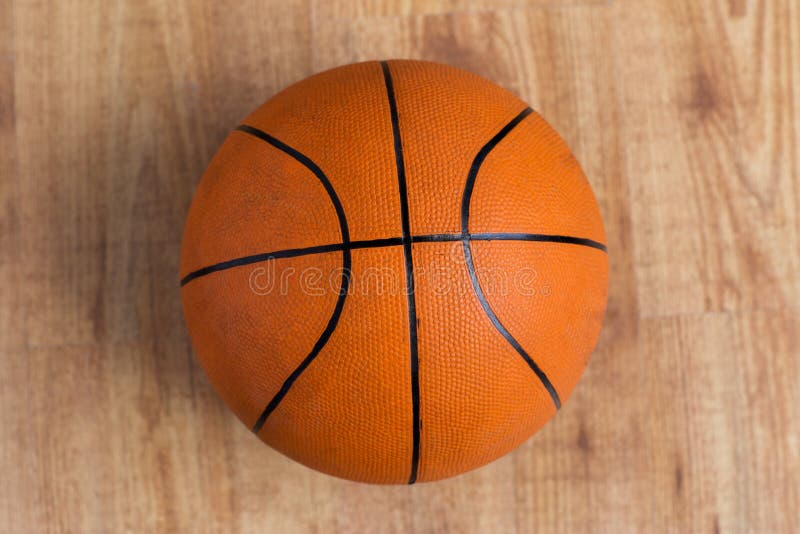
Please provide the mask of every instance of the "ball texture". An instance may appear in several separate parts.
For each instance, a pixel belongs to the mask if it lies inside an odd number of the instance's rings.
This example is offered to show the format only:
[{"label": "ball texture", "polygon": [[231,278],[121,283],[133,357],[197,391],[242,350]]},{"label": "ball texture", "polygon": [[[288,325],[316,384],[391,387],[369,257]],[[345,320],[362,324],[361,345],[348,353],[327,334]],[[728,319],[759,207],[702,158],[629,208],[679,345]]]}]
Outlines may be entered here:
[{"label": "ball texture", "polygon": [[410,483],[451,477],[487,463],[516,448],[549,420],[573,390],[596,344],[605,310],[608,266],[603,224],[591,187],[567,145],[539,115],[508,91],[472,73],[430,62],[396,60],[353,64],[314,75],[280,92],[246,118],[229,136],[209,165],[194,197],[186,222],[180,265],[184,312],[194,349],[215,390],[245,424],[274,449],[310,467],[343,478],[374,483]]}]

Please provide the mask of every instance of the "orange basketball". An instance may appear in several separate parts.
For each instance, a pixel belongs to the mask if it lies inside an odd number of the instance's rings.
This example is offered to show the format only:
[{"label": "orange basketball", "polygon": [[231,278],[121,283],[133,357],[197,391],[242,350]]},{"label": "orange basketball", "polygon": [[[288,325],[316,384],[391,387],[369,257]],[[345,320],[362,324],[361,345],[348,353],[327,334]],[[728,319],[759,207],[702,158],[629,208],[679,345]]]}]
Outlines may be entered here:
[{"label": "orange basketball", "polygon": [[376,483],[410,483],[451,477],[490,462],[517,447],[550,419],[575,387],[598,338],[605,307],[608,268],[603,225],[593,193],[575,158],[557,133],[522,101],[489,81],[459,69],[427,62],[399,61],[357,63],[317,74],[282,91],[250,115],[230,134],[211,163],[196,192],[185,227],[180,267],[184,313],[197,355],[217,392],[247,426],[274,449],[312,468],[347,479]]}]

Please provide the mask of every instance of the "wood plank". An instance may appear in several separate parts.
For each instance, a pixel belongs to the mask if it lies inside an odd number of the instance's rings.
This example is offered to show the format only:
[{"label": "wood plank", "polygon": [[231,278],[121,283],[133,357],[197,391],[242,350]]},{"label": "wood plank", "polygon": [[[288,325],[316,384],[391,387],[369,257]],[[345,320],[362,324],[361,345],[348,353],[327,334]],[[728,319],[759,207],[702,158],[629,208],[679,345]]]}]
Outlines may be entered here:
[{"label": "wood plank", "polygon": [[[617,33],[617,58],[624,58],[623,100],[628,118],[623,125],[629,142],[626,163],[630,180],[641,312],[644,316],[794,306],[800,293],[800,243],[798,239],[798,121],[798,57],[796,43],[800,20],[796,2],[765,2],[731,14],[726,3],[652,3],[652,9],[630,9],[619,12],[621,25],[629,29],[624,38]],[[644,82],[653,90],[641,90]]]},{"label": "wood plank", "polygon": [[[4,147],[0,152],[0,226],[0,277],[0,350],[21,350],[24,346],[24,304],[20,290],[23,273],[21,268],[20,221],[19,205],[20,199],[20,182],[18,170],[18,156],[16,132],[16,99],[15,81],[17,65],[14,48],[13,16],[4,16],[0,22],[0,146]],[[0,5],[0,13],[13,14],[11,1],[2,1]]]},{"label": "wood plank", "polygon": [[796,355],[800,349],[800,340],[795,333],[800,325],[800,315],[796,311],[765,311],[743,313],[707,313],[699,315],[645,319],[641,331],[644,385],[648,394],[641,399],[650,408],[643,444],[649,455],[648,470],[641,474],[649,478],[649,506],[654,526],[677,532],[695,531],[792,532],[798,529],[798,494],[795,473],[800,466],[796,444],[800,429],[797,408],[800,404],[800,393],[793,385],[800,376]]},{"label": "wood plank", "polygon": [[580,7],[602,6],[612,3],[608,0],[365,0],[361,2],[352,2],[344,0],[311,0],[314,19],[330,21],[334,19],[349,20],[361,18],[388,17],[415,15],[469,12],[495,12],[508,9],[531,8],[558,10]]}]

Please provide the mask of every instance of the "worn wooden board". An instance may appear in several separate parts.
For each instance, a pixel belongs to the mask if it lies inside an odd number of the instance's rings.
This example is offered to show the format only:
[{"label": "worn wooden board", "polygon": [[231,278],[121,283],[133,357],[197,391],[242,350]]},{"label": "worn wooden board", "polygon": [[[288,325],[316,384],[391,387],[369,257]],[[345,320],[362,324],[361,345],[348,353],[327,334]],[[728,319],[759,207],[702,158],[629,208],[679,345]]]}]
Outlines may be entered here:
[{"label": "worn wooden board", "polygon": [[[10,532],[258,532],[584,532],[798,532],[800,525],[800,224],[800,5],[790,0],[642,1],[549,0],[465,1],[382,0],[359,3],[323,0],[270,2],[0,0],[0,465],[0,530]],[[581,384],[557,418],[519,450],[481,470],[441,483],[403,487],[368,487],[315,474],[261,445],[215,396],[193,357],[183,324],[176,280],[180,238],[191,195],[206,164],[232,124],[279,89],[316,71],[347,62],[388,57],[425,58],[461,66],[494,79],[534,105],[569,142],[592,182],[606,218],[612,271],[608,317],[596,354]]]}]

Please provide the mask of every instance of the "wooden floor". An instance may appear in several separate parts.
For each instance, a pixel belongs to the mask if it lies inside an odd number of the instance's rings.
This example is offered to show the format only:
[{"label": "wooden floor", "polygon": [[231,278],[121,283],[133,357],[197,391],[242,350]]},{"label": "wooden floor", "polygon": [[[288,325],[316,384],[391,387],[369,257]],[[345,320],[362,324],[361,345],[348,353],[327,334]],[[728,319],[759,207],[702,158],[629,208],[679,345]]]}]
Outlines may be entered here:
[{"label": "wooden floor", "polygon": [[[748,0],[441,0],[303,1],[134,0],[0,0],[0,531],[5,532],[767,532],[800,532],[800,115],[800,2]],[[606,220],[611,266],[609,310],[597,351],[578,389],[553,422],[517,451],[481,470],[442,483],[375,488],[330,478],[293,463],[260,443],[216,397],[193,357],[182,318],[178,286],[178,255],[183,223],[194,188],[216,148],[239,118],[286,85],[322,69],[354,61],[393,57],[425,58],[457,65],[487,76],[520,95],[550,121],[570,144],[591,180]]]}]

